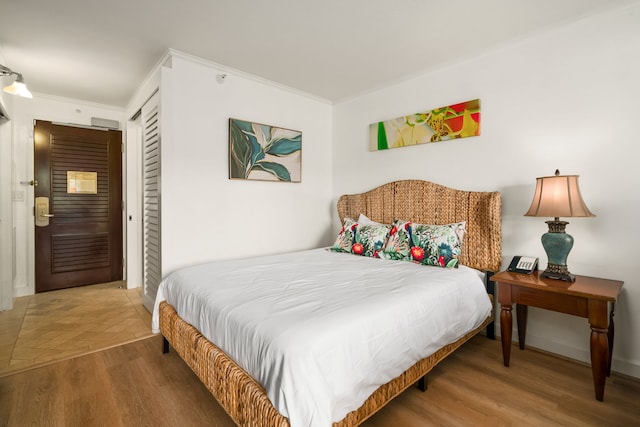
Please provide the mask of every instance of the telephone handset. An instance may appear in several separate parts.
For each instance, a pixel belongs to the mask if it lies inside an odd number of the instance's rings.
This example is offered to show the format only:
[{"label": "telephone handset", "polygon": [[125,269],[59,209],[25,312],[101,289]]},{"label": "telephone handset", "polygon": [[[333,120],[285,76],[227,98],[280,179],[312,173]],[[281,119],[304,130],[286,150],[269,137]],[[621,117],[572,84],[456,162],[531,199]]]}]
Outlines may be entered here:
[{"label": "telephone handset", "polygon": [[531,274],[537,270],[538,262],[538,258],[522,256],[514,256],[507,270],[513,272],[527,274]]}]

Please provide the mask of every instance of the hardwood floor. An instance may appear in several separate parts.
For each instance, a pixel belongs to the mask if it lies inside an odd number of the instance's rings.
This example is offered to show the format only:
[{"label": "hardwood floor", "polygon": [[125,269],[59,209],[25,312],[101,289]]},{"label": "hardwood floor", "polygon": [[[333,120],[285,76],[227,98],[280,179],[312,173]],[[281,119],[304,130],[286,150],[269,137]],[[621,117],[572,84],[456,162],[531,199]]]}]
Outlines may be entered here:
[{"label": "hardwood floor", "polygon": [[53,427],[92,426],[234,426],[232,422],[206,389],[174,351],[166,356],[161,353],[161,337],[151,338],[5,377],[0,379],[0,426],[15,427],[44,425]]},{"label": "hardwood floor", "polygon": [[31,296],[15,298],[13,310],[0,312],[0,376],[96,351],[151,336],[151,316],[143,306],[140,289],[123,289],[123,282],[119,281],[36,294]]},{"label": "hardwood floor", "polygon": [[640,424],[640,380],[614,374],[606,380],[604,403],[595,400],[591,370],[589,366],[530,349],[521,352],[515,344],[512,349],[511,367],[503,367],[500,340],[489,340],[481,336],[477,336],[437,366],[429,375],[429,388],[424,394],[413,388],[408,390],[372,418],[367,426],[381,426],[400,425],[408,427],[439,425],[469,426],[473,425],[512,426],[631,426]]},{"label": "hardwood floor", "polygon": [[[477,426],[487,425],[496,426],[631,426],[640,423],[640,381],[613,374],[607,381],[604,402],[595,401],[590,367],[529,349],[521,352],[514,346],[511,367],[502,367],[500,341],[477,336],[437,366],[429,376],[429,389],[424,393],[413,387],[403,393],[363,425],[368,427]],[[202,384],[175,352],[161,354],[161,337],[147,339],[20,373],[0,378],[0,426],[19,427],[29,425],[68,426],[234,426],[232,422]]]}]

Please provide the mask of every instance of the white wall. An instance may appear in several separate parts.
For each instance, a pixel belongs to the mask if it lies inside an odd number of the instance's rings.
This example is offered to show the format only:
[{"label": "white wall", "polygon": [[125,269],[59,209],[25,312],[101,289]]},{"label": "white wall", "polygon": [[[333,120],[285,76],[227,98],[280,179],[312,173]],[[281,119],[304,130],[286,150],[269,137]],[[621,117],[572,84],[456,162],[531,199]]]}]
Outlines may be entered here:
[{"label": "white wall", "polygon": [[[162,263],[163,275],[179,267],[211,259],[233,258],[306,249],[329,244],[331,239],[331,219],[337,215],[331,201],[331,153],[332,105],[254,78],[219,69],[211,64],[174,52],[170,68],[163,67],[161,89],[161,145]],[[302,131],[302,183],[233,180],[228,179],[228,118],[242,119]],[[223,84],[216,82],[216,75],[224,72],[228,74]]]},{"label": "white wall", "polygon": [[[121,129],[124,124],[124,110],[101,105],[85,103],[81,101],[60,98],[34,93],[34,99],[13,97],[12,127],[13,159],[13,180],[11,184],[13,189],[13,212],[15,232],[15,251],[16,267],[14,283],[14,297],[29,295],[35,293],[34,244],[34,219],[33,215],[34,195],[32,186],[20,184],[20,181],[29,181],[33,179],[34,173],[33,167],[34,153],[33,134],[34,120],[44,120],[56,122],[89,126],[92,117],[96,117],[117,120],[121,123]],[[9,200],[3,196],[2,200],[3,204]]]},{"label": "white wall", "polygon": [[[568,261],[570,271],[577,274],[624,280],[624,288],[616,307],[616,328],[613,369],[640,378],[640,282],[635,266],[640,240],[640,202],[636,123],[640,115],[640,54],[640,6],[636,5],[586,19],[491,52],[339,104],[334,109],[333,168],[333,201],[341,194],[364,191],[391,180],[404,179],[423,179],[466,190],[500,191],[503,196],[503,265],[516,253],[537,256],[546,268],[546,257],[539,238],[547,229],[544,218],[523,217],[532,199],[536,177],[550,175],[558,168],[564,174],[579,174],[583,197],[597,218],[571,218],[567,230],[576,240]],[[482,110],[482,136],[453,141],[374,152],[368,152],[368,124],[476,98],[481,98]],[[530,308],[526,344],[589,362],[589,330],[588,320]]]},{"label": "white wall", "polygon": [[[13,246],[13,215],[12,206],[10,202],[12,190],[12,150],[11,137],[12,121],[0,118],[0,241],[0,311],[12,309],[13,303],[13,261],[14,257]],[[11,96],[0,91],[0,101],[7,116],[12,117]],[[8,82],[0,77],[0,87],[4,87]],[[0,63],[4,62],[0,52]]]},{"label": "white wall", "polygon": [[[0,118],[0,311],[12,309],[13,303],[13,276],[14,272],[13,261],[14,257],[13,244],[13,213],[11,203],[12,183],[12,152],[11,135],[12,124],[10,120]],[[0,90],[0,103],[8,118],[12,117],[12,96]],[[12,77],[0,77],[0,88],[10,83]],[[0,63],[5,64],[5,57],[0,49]]]}]

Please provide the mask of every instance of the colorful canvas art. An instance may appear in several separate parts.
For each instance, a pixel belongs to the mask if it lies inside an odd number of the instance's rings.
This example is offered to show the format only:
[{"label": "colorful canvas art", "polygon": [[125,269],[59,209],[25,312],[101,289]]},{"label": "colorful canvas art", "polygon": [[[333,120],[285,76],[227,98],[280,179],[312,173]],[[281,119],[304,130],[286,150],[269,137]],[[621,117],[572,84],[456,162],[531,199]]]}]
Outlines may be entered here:
[{"label": "colorful canvas art", "polygon": [[480,135],[480,99],[473,100],[406,116],[370,124],[370,151],[375,151],[407,146],[430,143]]},{"label": "colorful canvas art", "polygon": [[274,181],[301,182],[301,144],[302,132],[256,123],[235,119],[230,119],[229,124],[229,179],[263,180]]}]

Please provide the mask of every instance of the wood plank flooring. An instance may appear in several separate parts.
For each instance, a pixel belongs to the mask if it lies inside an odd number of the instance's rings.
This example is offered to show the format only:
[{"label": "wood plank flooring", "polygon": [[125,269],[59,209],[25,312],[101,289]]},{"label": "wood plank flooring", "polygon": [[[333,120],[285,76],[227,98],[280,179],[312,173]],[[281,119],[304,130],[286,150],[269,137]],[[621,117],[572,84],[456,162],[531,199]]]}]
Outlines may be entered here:
[{"label": "wood plank flooring", "polygon": [[[640,424],[640,381],[613,374],[607,381],[604,402],[595,401],[590,367],[529,349],[521,351],[514,346],[510,368],[502,367],[500,341],[477,336],[437,366],[430,374],[428,391],[420,392],[415,386],[404,392],[362,426],[369,427],[482,426],[631,426]],[[0,378],[0,426],[19,427],[28,425],[45,426],[234,426],[232,422],[201,383],[174,351],[166,355],[161,354],[161,337],[154,337],[39,368]]]},{"label": "wood plank flooring", "polygon": [[151,316],[143,306],[140,289],[125,290],[121,281],[41,293],[15,299],[13,310],[0,312],[0,377],[15,372],[118,345],[151,336]]}]

